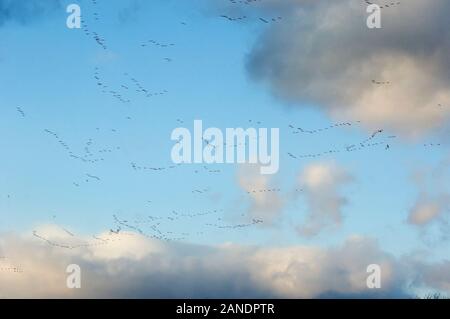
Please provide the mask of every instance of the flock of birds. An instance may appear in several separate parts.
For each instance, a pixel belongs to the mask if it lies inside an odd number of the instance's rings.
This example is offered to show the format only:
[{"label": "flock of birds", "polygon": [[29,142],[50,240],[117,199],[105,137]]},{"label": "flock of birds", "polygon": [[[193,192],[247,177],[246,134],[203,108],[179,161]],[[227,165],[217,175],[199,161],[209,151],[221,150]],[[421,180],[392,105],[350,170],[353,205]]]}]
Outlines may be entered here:
[{"label": "flock of birds", "polygon": [[5,256],[0,256],[0,273],[23,273],[23,270],[21,266],[18,266],[16,265]]},{"label": "flock of birds", "polygon": [[[129,236],[133,234],[138,234],[149,238],[168,241],[177,241],[185,240],[192,235],[204,235],[205,231],[200,231],[193,234],[185,232],[178,233],[168,230],[163,230],[161,226],[165,223],[173,223],[181,219],[187,218],[191,219],[213,214],[217,214],[221,211],[215,210],[197,213],[181,213],[174,211],[168,216],[163,217],[149,215],[145,219],[130,221],[120,218],[116,215],[113,215],[114,222],[116,227],[110,229],[110,236],[117,236],[125,234]],[[377,142],[372,141],[377,138],[385,132],[381,129],[372,133],[369,137],[358,143],[347,146],[342,150],[339,149],[326,151],[322,153],[302,155],[296,156],[291,153],[287,153],[291,157],[297,159],[322,156],[343,151],[351,152],[362,149],[384,144],[389,147],[385,140]],[[35,231],[32,235],[52,246],[67,249],[71,249],[104,245],[119,240],[117,237],[111,238],[101,238],[97,236],[92,236],[95,240],[91,242],[67,243],[55,242],[50,240],[44,236],[39,234]],[[325,127],[308,130],[292,125],[288,125],[293,134],[318,134],[330,130],[345,127],[349,127],[360,124],[360,120],[353,122],[348,122],[336,123]],[[214,222],[203,223],[204,225],[210,227],[218,229],[243,229],[263,223],[262,219],[254,218],[249,223],[227,224],[223,223],[223,219],[220,217]],[[92,138],[87,141],[83,156],[73,156],[68,145],[56,133],[46,130],[47,132],[55,137],[63,148],[75,159],[85,159],[93,156],[93,152],[90,148],[92,144]],[[141,170],[158,171],[162,171],[178,167],[182,164],[171,165],[164,167],[153,167],[139,166],[135,163],[131,163],[132,168],[137,171]],[[281,193],[281,188],[268,188],[266,189],[256,189],[248,190],[247,194]],[[192,194],[205,194],[211,191],[211,187],[192,190]],[[100,182],[101,178],[91,174],[86,174],[86,182],[93,180]],[[209,169],[207,166],[202,166],[203,170],[207,172],[221,172]],[[396,136],[388,136],[384,139],[392,139]],[[302,192],[304,189],[295,189],[295,192]],[[177,123],[184,123],[183,120],[177,119]],[[254,122],[261,124],[260,120]],[[66,234],[71,234],[67,229]]]},{"label": "flock of birds", "polygon": [[[112,215],[112,222],[114,226],[110,228],[109,234],[104,236],[92,235],[90,239],[80,238],[65,228],[60,227],[69,240],[65,241],[54,240],[37,231],[33,231],[33,236],[38,239],[53,247],[67,249],[74,249],[107,245],[117,241],[123,240],[124,236],[133,236],[140,235],[149,238],[167,241],[176,241],[185,240],[193,236],[207,234],[204,229],[193,232],[176,232],[172,230],[175,226],[183,225],[190,221],[213,230],[238,230],[256,226],[264,223],[263,219],[253,217],[250,221],[232,224],[224,222],[223,215],[224,211],[215,209],[201,212],[181,212],[173,210],[167,216],[159,216],[149,215],[144,218],[133,220],[123,218],[116,214]],[[99,67],[95,67],[93,75],[96,85],[102,93],[111,97],[120,103],[130,105],[135,94],[148,98],[163,96],[168,94],[168,90],[151,90],[135,77],[127,72],[123,72],[124,80],[113,88]],[[55,140],[69,158],[87,164],[94,164],[103,162],[107,159],[107,155],[122,150],[119,146],[112,147],[96,145],[94,137],[89,138],[78,151],[58,133],[50,129],[45,129],[44,132]],[[292,152],[286,153],[289,157],[296,160],[321,157],[338,153],[347,153],[369,149],[379,146],[384,146],[387,151],[391,148],[391,142],[396,136],[385,136],[383,129],[379,129],[363,140],[352,144],[339,147],[334,147],[321,152],[296,155]],[[291,134],[311,136],[339,129],[358,126],[362,121],[336,123],[328,126],[311,129],[307,129],[292,124],[288,126]],[[181,164],[150,166],[141,165],[130,161],[131,170],[138,172],[164,172],[178,168]],[[90,36],[102,49],[108,50],[106,39],[94,30],[86,21],[82,19],[82,28],[86,36]],[[169,42],[162,42],[151,39],[139,44],[143,48],[174,48],[176,44]],[[282,188],[248,189],[246,194],[269,194],[282,192]],[[91,173],[85,173],[82,179],[84,183],[101,183],[103,178]],[[201,172],[209,174],[217,174],[223,172],[219,169],[212,169],[206,165],[194,170],[195,175]],[[262,0],[229,0],[231,4],[249,5],[256,4]],[[14,266],[4,266],[0,263],[0,272],[21,272],[21,268]],[[224,14],[219,17],[231,21],[242,21],[250,18],[245,15],[234,17]],[[266,24],[284,20],[279,16],[274,18],[258,17],[259,21]],[[211,187],[194,189],[190,192],[194,195],[209,194]],[[391,85],[390,81],[371,80],[374,85]],[[26,118],[26,114],[21,106],[16,108],[20,118]],[[92,16],[96,24],[101,22],[100,15],[96,10]],[[203,139],[204,145],[213,148],[217,147],[212,141]],[[385,8],[400,5],[399,1],[379,6]],[[252,125],[262,125],[261,121],[251,119],[247,122]],[[441,143],[428,143],[423,146],[441,146]],[[82,182],[73,182],[74,187],[81,187]],[[239,144],[230,145],[223,143],[225,147],[239,147]],[[175,121],[181,125],[185,121],[179,118]],[[96,0],[91,0],[94,8],[98,5]],[[118,129],[108,129],[112,133],[117,133]],[[164,61],[171,62],[172,58],[166,57]],[[304,189],[295,189],[295,192],[302,192]],[[0,262],[4,261],[6,257],[0,257]],[[127,117],[128,121],[132,119],[131,115]],[[366,4],[373,4],[367,0]],[[180,24],[187,25],[186,21]],[[150,205],[153,201],[147,201]],[[443,109],[444,105],[439,104]]]},{"label": "flock of birds", "polygon": [[[193,212],[183,213],[173,210],[169,216],[148,216],[145,218],[132,221],[120,219],[117,215],[113,215],[114,220],[117,225],[116,229],[111,229],[110,232],[118,234],[124,230],[126,230],[134,232],[149,238],[167,241],[179,241],[188,239],[189,236],[194,235],[201,235],[205,234],[205,231],[185,232],[176,233],[168,230],[163,230],[163,223],[173,223],[180,221],[184,224],[189,219],[196,219],[209,216],[216,216],[224,212],[224,210],[213,210],[201,212]],[[246,223],[239,223],[235,224],[225,223],[222,217],[217,217],[214,222],[210,222],[204,223],[204,225],[218,229],[229,229],[234,230],[251,227],[260,224],[264,223],[263,219],[257,218],[252,218],[250,222]],[[178,237],[173,237],[175,235]]]},{"label": "flock of birds", "polygon": [[307,130],[300,127],[296,127],[290,123],[289,128],[293,130],[292,133],[293,134],[305,133],[310,134],[315,134],[323,132],[329,130],[337,128],[346,127],[350,127],[361,123],[361,121],[358,121],[354,122],[347,122],[337,123],[324,127],[311,130]]},{"label": "flock of birds", "polygon": [[[247,194],[253,194],[270,193],[279,193],[283,191],[279,188],[270,188],[268,189],[252,189],[247,191]],[[295,192],[303,192],[303,189],[295,189]]]},{"label": "flock of birds", "polygon": [[162,48],[166,48],[175,46],[175,44],[173,43],[162,43],[152,39],[151,39],[146,42],[141,44],[141,47],[146,47],[150,45],[151,45]]},{"label": "flock of birds", "polygon": [[382,81],[372,80],[372,83],[378,85],[388,85],[391,83],[388,81]]},{"label": "flock of birds", "polygon": [[[175,169],[181,166],[183,164],[175,164],[164,166],[159,167],[145,166],[137,165],[135,162],[131,162],[131,166],[134,171],[146,171],[161,172]],[[203,164],[202,169],[195,169],[193,173],[198,174],[202,172],[210,174],[215,174],[223,172],[219,169],[212,169],[209,167]]]},{"label": "flock of birds", "polygon": [[[230,4],[235,5],[254,5],[262,2],[262,0],[239,0],[241,1],[233,0],[228,0]],[[228,21],[233,22],[246,20],[250,19],[250,17],[246,15],[232,17],[232,16],[225,14],[223,14],[219,17],[225,19]],[[277,22],[283,20],[283,17],[279,16],[275,17],[270,17],[272,18],[264,17],[258,17],[257,20],[263,23],[266,24]]]},{"label": "flock of birds", "polygon": [[147,98],[155,97],[164,95],[170,92],[165,89],[156,91],[150,90],[144,86],[141,82],[134,77],[130,76],[129,73],[123,73],[123,75],[126,79],[121,84],[120,82],[120,87],[113,88],[109,85],[107,85],[106,81],[100,71],[99,67],[96,67],[94,73],[93,78],[95,79],[97,87],[100,88],[102,93],[109,95],[124,104],[128,104],[133,101],[125,95],[131,95],[133,91],[141,94]]},{"label": "flock of birds", "polygon": [[382,9],[385,8],[389,8],[393,7],[398,6],[402,3],[398,1],[396,2],[389,2],[381,4],[379,3],[375,3],[368,0],[364,0],[364,2],[368,5],[376,4],[377,5]]},{"label": "flock of birds", "polygon": [[[221,210],[215,210],[195,212],[181,212],[173,210],[168,216],[159,216],[149,215],[144,218],[140,218],[132,220],[120,218],[117,214],[112,215],[114,226],[109,231],[109,233],[101,236],[97,235],[92,235],[90,240],[78,237],[73,233],[62,227],[56,225],[62,232],[64,239],[53,240],[35,230],[33,232],[33,236],[38,239],[53,247],[67,249],[73,249],[103,246],[114,242],[123,240],[124,236],[142,236],[153,239],[164,241],[180,241],[185,240],[194,235],[200,236],[205,234],[205,231],[184,232],[176,232],[172,230],[174,225],[178,222],[182,225],[186,224],[190,220],[197,220],[211,216],[219,216],[225,211]],[[221,217],[217,217],[212,222],[203,222],[203,225],[211,228],[235,230],[246,228],[260,224],[264,222],[262,219],[254,218],[248,223],[239,223],[235,224],[225,223]]]},{"label": "flock of birds", "polygon": [[21,116],[21,117],[25,118],[26,117],[25,113],[22,109],[21,107],[18,107],[16,108],[18,112]]},{"label": "flock of birds", "polygon": [[[76,153],[70,145],[57,133],[49,129],[45,129],[44,132],[53,137],[70,158],[80,161],[84,163],[90,163],[92,164],[105,161],[105,155],[122,149],[118,146],[114,147],[102,147],[94,149],[93,146],[93,140],[91,137],[85,144],[85,145],[80,153]],[[111,129],[112,132],[118,132],[114,129]],[[96,129],[99,130],[99,128]]]},{"label": "flock of birds", "polygon": [[[229,21],[241,21],[249,19],[249,17],[245,16],[246,15],[242,16],[232,17],[228,15],[220,15],[220,17],[225,19]],[[277,22],[282,20],[284,19],[280,16],[279,16],[275,18],[265,18],[259,17],[258,20],[262,22],[267,24]]]},{"label": "flock of birds", "polygon": [[[106,43],[106,39],[95,31],[94,30],[90,28],[86,21],[87,20],[81,19],[81,26],[83,31],[86,36],[90,36],[103,50],[107,50],[108,48],[107,44]],[[98,4],[96,0],[91,0],[92,5],[95,10],[92,15],[95,22],[99,22],[100,20],[100,16],[96,9],[97,5]]]},{"label": "flock of birds", "polygon": [[38,231],[34,230],[33,232],[33,236],[38,239],[53,247],[67,249],[71,250],[72,249],[94,247],[103,246],[115,242],[123,240],[123,236],[115,236],[111,233],[106,237],[92,236],[92,240],[88,241],[82,238],[78,238],[73,234],[70,235],[72,241],[66,240],[65,242],[52,240],[48,238],[44,235],[41,235]]},{"label": "flock of birds", "polygon": [[[318,153],[312,153],[299,155],[295,155],[291,152],[287,153],[289,157],[296,160],[308,158],[317,158],[333,154],[342,153],[349,153],[368,149],[373,148],[377,146],[384,146],[385,150],[389,150],[391,147],[390,141],[391,141],[397,137],[393,135],[386,136],[382,139],[378,141],[374,141],[378,136],[384,133],[384,130],[381,129],[374,132],[367,138],[357,143],[352,144],[339,147],[332,148]],[[315,134],[331,128],[342,126],[350,126],[352,123],[340,123],[328,127],[312,130],[302,130],[299,128],[302,133]],[[293,128],[293,126],[291,125],[288,127]],[[359,121],[356,123],[360,123]]]},{"label": "flock of birds", "polygon": [[[120,102],[125,104],[126,103],[130,103],[131,101],[132,100],[126,98],[120,93],[115,89],[109,88],[109,87],[102,78],[98,67],[96,67],[95,70],[93,78],[96,80],[96,85],[100,88],[102,93],[107,94],[118,100]],[[128,90],[128,87],[124,85],[121,85],[121,87],[127,90]]]}]

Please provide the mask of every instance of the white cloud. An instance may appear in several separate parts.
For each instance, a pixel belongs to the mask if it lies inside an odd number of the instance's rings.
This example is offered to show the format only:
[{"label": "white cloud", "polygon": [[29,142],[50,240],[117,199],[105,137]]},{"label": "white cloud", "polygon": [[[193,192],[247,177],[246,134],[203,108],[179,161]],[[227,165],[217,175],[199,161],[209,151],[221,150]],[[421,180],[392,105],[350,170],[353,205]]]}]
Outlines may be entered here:
[{"label": "white cloud", "polygon": [[249,215],[254,218],[262,218],[265,223],[270,223],[281,214],[285,204],[285,199],[283,199],[279,191],[271,191],[278,189],[273,183],[273,177],[269,175],[264,175],[260,174],[260,165],[240,165],[238,172],[238,183],[241,188],[248,193],[250,201],[250,206],[248,210]]},{"label": "white cloud", "polygon": [[416,185],[419,191],[419,194],[414,204],[409,211],[408,219],[408,223],[421,227],[425,227],[435,222],[439,222],[442,224],[447,224],[447,218],[450,212],[450,191],[448,181],[450,177],[449,162],[450,164],[450,155],[446,155],[448,156],[442,160],[435,166],[429,165],[417,171],[413,175],[413,181]]},{"label": "white cloud", "polygon": [[448,207],[450,204],[450,198],[446,197],[441,197],[432,199],[426,198],[419,198],[416,203],[410,211],[408,221],[411,224],[419,226],[424,226],[440,217],[448,211]]},{"label": "white cloud", "polygon": [[343,206],[347,203],[347,199],[340,193],[342,187],[352,181],[352,176],[343,169],[334,164],[326,163],[315,163],[306,167],[300,177],[300,184],[303,187],[307,203],[308,215],[305,223],[298,227],[298,231],[302,236],[311,237],[317,235],[325,229],[330,228],[337,227],[341,224],[343,217],[342,210]]}]

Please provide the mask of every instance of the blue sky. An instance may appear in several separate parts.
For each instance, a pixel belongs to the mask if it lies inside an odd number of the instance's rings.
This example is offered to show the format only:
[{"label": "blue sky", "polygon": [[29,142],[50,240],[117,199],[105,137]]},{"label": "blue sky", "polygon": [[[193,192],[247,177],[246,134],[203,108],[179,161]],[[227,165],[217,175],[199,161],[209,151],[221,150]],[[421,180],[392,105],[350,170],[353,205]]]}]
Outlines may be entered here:
[{"label": "blue sky", "polygon": [[[424,188],[431,197],[449,191],[448,174],[448,144],[444,141],[447,122],[415,134],[406,126],[397,130],[390,118],[385,127],[364,117],[361,124],[355,123],[359,116],[326,106],[327,100],[308,97],[303,100],[281,88],[283,80],[256,80],[250,66],[256,49],[285,28],[263,23],[256,18],[240,22],[231,22],[219,17],[220,13],[254,9],[227,8],[227,1],[212,3],[205,1],[98,1],[98,5],[86,0],[79,2],[83,18],[90,28],[106,39],[107,51],[81,30],[67,28],[65,6],[74,1],[64,1],[55,9],[34,13],[23,23],[18,19],[6,19],[0,27],[0,105],[0,146],[2,150],[0,189],[0,232],[30,234],[39,226],[56,223],[77,234],[97,234],[115,227],[113,214],[127,220],[142,219],[149,215],[167,217],[174,211],[186,213],[220,210],[219,214],[163,225],[176,236],[183,233],[191,234],[181,242],[192,245],[219,245],[225,243],[263,247],[313,246],[325,249],[338,246],[349,237],[361,236],[375,239],[385,252],[399,258],[406,255],[425,254],[429,260],[441,261],[450,259],[450,246],[445,229],[448,205],[437,219],[421,226],[407,221]],[[258,207],[273,203],[250,196],[240,182],[242,168],[237,165],[211,165],[210,169],[220,169],[220,173],[209,173],[200,165],[185,165],[163,172],[133,170],[131,162],[140,166],[159,167],[172,165],[170,152],[174,142],[170,140],[171,131],[181,125],[176,121],[181,118],[183,127],[192,129],[194,120],[201,119],[205,127],[231,128],[252,126],[260,120],[260,127],[280,128],[280,169],[278,174],[266,177],[270,187],[280,188],[281,207],[269,212],[274,218],[260,225],[234,230],[213,228],[205,224],[219,222],[228,225],[246,223],[254,216],[266,216],[267,212],[258,212]],[[297,228],[308,222],[314,190],[290,196],[293,190],[307,187],[302,178],[310,167],[332,167],[350,177],[348,182],[334,181],[325,189],[344,202],[336,210],[342,221],[311,236],[302,236]],[[92,164],[73,160],[45,129],[55,132],[78,154],[92,138],[93,150],[112,149],[100,155],[105,161]],[[371,136],[375,129],[385,129],[375,140],[387,143],[354,152],[345,152],[309,159],[293,159],[286,154],[312,154],[357,144]],[[354,123],[352,127],[341,127],[315,134],[293,134],[289,124],[311,130],[347,121]],[[122,103],[99,88],[94,77],[96,70],[108,87],[119,90],[131,103]],[[284,8],[261,7],[246,13],[251,17],[279,15]],[[151,92],[167,90],[166,94],[149,98],[134,90],[132,76]],[[151,39],[176,45],[165,48],[141,44]],[[415,182],[413,177],[419,170],[427,177],[427,185]],[[441,146],[425,147],[424,143],[441,143]],[[192,193],[198,189],[209,189],[205,194]],[[98,176],[100,181],[89,179],[86,174]],[[94,19],[94,12],[99,13],[99,22]],[[18,106],[25,114],[24,118],[17,110]],[[440,164],[445,167],[435,174]],[[449,114],[445,108],[442,118]],[[123,83],[130,89],[120,88]]]}]

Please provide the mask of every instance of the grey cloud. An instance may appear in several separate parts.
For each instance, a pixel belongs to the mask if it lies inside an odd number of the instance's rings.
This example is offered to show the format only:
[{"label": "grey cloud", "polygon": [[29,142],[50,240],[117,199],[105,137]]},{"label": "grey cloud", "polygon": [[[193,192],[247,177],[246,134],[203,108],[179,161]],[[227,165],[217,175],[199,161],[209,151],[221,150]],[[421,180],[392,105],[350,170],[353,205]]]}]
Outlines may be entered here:
[{"label": "grey cloud", "polygon": [[[311,246],[265,247],[234,245],[205,246],[176,243],[163,243],[146,239],[136,234],[129,233],[109,244],[70,250],[53,247],[25,236],[10,235],[0,235],[0,251],[23,269],[22,273],[0,273],[0,296],[6,297],[113,298],[285,298],[311,298],[325,296],[372,297],[389,296],[404,297],[407,278],[401,268],[399,260],[380,249],[375,241],[361,237],[353,237],[335,248],[323,248]],[[377,291],[369,290],[366,285],[366,265],[377,263],[382,267],[382,288]],[[66,266],[74,263],[80,265],[82,270],[82,288],[77,290],[66,289]],[[64,235],[57,235],[49,228],[47,236],[56,236],[60,241]]]},{"label": "grey cloud", "polygon": [[[435,0],[432,4],[418,0],[412,0],[382,11],[382,29],[372,31],[366,27],[366,6],[363,1],[292,0],[288,1],[268,1],[256,8],[262,13],[283,12],[284,22],[271,25],[261,36],[248,58],[248,71],[254,79],[267,83],[276,96],[295,104],[312,103],[337,118],[344,117],[363,121],[368,128],[387,128],[409,137],[415,137],[448,123],[450,109],[438,109],[437,104],[450,105],[450,75],[447,71],[450,66],[448,55],[450,48],[450,3],[445,0]],[[381,86],[372,84],[372,80],[389,81],[389,85]]]},{"label": "grey cloud", "polygon": [[317,163],[307,166],[300,177],[300,184],[304,189],[308,212],[307,220],[300,226],[297,229],[300,235],[307,237],[312,237],[317,235],[326,229],[338,227],[341,225],[343,218],[342,210],[347,201],[346,197],[341,194],[342,188],[354,179],[346,170],[331,163]]},{"label": "grey cloud", "polygon": [[420,264],[419,268],[421,269],[420,275],[418,279],[418,282],[425,286],[431,286],[435,288],[440,291],[450,291],[450,261],[446,260],[435,264],[425,263]]}]

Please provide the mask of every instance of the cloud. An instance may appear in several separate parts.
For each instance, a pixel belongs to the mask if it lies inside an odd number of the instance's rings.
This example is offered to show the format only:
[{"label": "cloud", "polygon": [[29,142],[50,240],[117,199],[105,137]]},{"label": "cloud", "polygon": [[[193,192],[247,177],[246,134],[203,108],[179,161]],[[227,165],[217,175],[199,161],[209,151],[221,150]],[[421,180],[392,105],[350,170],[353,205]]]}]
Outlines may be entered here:
[{"label": "cloud", "polygon": [[447,223],[447,218],[450,211],[450,191],[448,187],[449,173],[450,154],[434,166],[426,166],[421,169],[416,171],[413,175],[413,183],[417,186],[419,193],[414,204],[411,208],[408,215],[408,223],[421,227],[426,227],[435,222],[441,223],[444,227]]},{"label": "cloud", "polygon": [[347,203],[347,199],[340,193],[341,188],[353,180],[352,176],[348,172],[334,164],[326,163],[316,163],[306,167],[300,177],[300,184],[303,187],[309,213],[305,223],[298,227],[298,231],[302,236],[311,237],[316,236],[324,230],[329,228],[338,227],[342,222],[342,208]]},{"label": "cloud", "polygon": [[43,16],[56,9],[61,8],[61,0],[46,0],[42,1],[36,0],[21,1],[13,0],[0,0],[0,27],[9,22],[14,22],[22,24],[26,24],[35,20]]},{"label": "cloud", "polygon": [[450,291],[450,261],[446,260],[438,263],[433,264],[427,263],[420,263],[417,267],[417,269],[420,269],[420,273],[419,277],[417,281],[421,283],[424,287],[433,287],[438,290],[446,292]]},{"label": "cloud", "polygon": [[409,213],[408,222],[413,225],[422,226],[426,225],[440,217],[443,217],[444,213],[446,213],[450,204],[450,196],[446,195],[442,195],[435,198],[429,198],[425,196],[427,195],[422,195],[417,201]]},{"label": "cloud", "polygon": [[[366,4],[362,1],[291,0],[287,1],[268,1],[258,6],[247,6],[249,10],[257,10],[262,15],[279,14],[283,16],[282,22],[271,24],[257,42],[248,57],[248,70],[253,79],[267,83],[275,95],[289,102],[299,105],[306,103],[314,105],[327,112],[331,117],[359,120],[371,130],[381,128],[389,129],[410,139],[446,125],[450,117],[450,107],[442,108],[437,105],[450,105],[450,76],[447,71],[450,66],[448,55],[450,48],[450,3],[445,0],[435,0],[431,7],[427,1],[415,0],[382,11],[382,28],[375,30],[366,28]],[[372,80],[390,82],[386,85],[373,84]]]},{"label": "cloud", "polygon": [[276,188],[273,184],[272,177],[268,175],[260,175],[260,165],[240,165],[238,172],[238,183],[241,188],[247,192],[251,202],[247,213],[252,217],[257,218],[262,218],[265,223],[273,222],[275,218],[281,214],[285,205],[285,201],[278,191],[271,191]]},{"label": "cloud", "polygon": [[[113,236],[106,233],[97,236],[111,241],[106,245],[97,244],[75,249],[53,247],[38,239],[16,234],[1,234],[0,239],[0,251],[23,269],[22,273],[0,272],[0,297],[47,298],[207,298],[309,298],[330,296],[367,297],[405,297],[405,284],[408,280],[400,267],[400,261],[380,249],[374,240],[356,236],[350,238],[341,245],[333,248],[325,248],[310,246],[264,247],[229,244],[214,246],[203,246],[190,244],[159,242],[131,233]],[[366,287],[367,266],[374,263],[382,267],[382,289],[374,291]],[[79,264],[82,274],[81,289],[73,290],[66,288],[66,267],[70,264]],[[47,226],[39,230],[52,240],[74,240],[71,236],[56,232]],[[427,277],[426,282],[435,283]],[[445,288],[445,283],[436,283]]]}]

